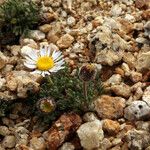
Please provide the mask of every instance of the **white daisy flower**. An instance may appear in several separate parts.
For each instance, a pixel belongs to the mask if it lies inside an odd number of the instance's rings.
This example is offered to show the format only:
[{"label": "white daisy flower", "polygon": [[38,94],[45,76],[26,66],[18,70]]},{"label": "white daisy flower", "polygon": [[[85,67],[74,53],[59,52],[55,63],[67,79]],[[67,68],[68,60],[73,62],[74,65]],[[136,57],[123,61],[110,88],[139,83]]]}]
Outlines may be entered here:
[{"label": "white daisy flower", "polygon": [[30,69],[36,69],[31,73],[34,74],[40,74],[44,77],[46,76],[44,75],[49,75],[53,72],[57,72],[59,70],[64,68],[64,66],[63,66],[65,62],[63,58],[62,52],[54,50],[53,52],[50,47],[51,46],[45,46],[41,47],[39,51],[37,51],[33,49],[30,52],[26,57],[25,55],[25,59],[26,59],[24,63],[25,66]]}]

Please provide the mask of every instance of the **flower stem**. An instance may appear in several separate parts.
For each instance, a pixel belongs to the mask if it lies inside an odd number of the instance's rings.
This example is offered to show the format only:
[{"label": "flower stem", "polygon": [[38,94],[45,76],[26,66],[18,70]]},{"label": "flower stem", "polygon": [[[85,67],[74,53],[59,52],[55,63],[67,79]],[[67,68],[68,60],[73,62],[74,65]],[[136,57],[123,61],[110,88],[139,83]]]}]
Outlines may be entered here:
[{"label": "flower stem", "polygon": [[87,82],[83,81],[83,90],[85,99],[87,102]]}]

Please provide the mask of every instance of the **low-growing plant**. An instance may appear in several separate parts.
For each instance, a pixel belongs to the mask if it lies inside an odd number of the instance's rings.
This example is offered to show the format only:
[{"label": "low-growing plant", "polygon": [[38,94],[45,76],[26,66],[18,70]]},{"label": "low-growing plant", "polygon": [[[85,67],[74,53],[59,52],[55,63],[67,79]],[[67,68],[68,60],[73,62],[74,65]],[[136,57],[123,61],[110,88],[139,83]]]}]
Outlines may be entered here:
[{"label": "low-growing plant", "polygon": [[47,76],[44,81],[42,85],[41,84],[41,89],[38,95],[33,97],[30,97],[29,103],[33,102],[31,105],[33,106],[38,101],[43,98],[50,97],[51,97],[55,100],[56,106],[55,110],[44,118],[47,120],[53,120],[57,117],[63,113],[68,112],[76,112],[81,113],[87,109],[94,100],[96,98],[100,95],[101,95],[103,91],[103,87],[99,76],[97,76],[94,80],[90,80],[87,84],[87,94],[85,98],[84,91],[84,86],[83,81],[79,79],[78,73],[77,72],[75,76],[71,76],[68,68],[67,67],[63,70],[60,70],[60,71],[50,76]]},{"label": "low-growing plant", "polygon": [[39,14],[40,10],[38,6],[30,0],[6,0],[0,7],[0,36],[6,36],[4,35],[8,33],[10,34],[14,34],[15,36],[19,36],[23,34],[27,34],[30,29],[33,29],[38,22],[40,17],[39,17],[40,15]]}]

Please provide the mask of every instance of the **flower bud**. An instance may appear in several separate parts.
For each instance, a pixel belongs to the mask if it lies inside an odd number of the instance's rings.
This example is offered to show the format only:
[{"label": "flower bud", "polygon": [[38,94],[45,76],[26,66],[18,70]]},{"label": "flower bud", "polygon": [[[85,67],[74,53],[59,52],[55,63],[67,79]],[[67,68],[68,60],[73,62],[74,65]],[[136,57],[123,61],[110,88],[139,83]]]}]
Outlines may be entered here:
[{"label": "flower bud", "polygon": [[50,97],[46,97],[48,98],[43,98],[38,101],[37,103],[37,107],[40,111],[40,112],[48,114],[46,113],[50,113],[54,111],[56,107],[56,105],[54,101],[55,100]]},{"label": "flower bud", "polygon": [[97,71],[96,66],[93,64],[85,64],[87,65],[83,65],[80,69],[79,74],[79,78],[84,81],[86,82],[87,81],[93,80],[95,78]]}]

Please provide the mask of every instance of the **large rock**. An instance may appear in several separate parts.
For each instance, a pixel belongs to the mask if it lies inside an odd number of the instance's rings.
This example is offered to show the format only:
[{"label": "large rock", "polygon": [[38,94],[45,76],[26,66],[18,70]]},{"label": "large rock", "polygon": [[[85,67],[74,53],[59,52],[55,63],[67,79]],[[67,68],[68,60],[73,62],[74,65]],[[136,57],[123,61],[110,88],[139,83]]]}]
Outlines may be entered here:
[{"label": "large rock", "polygon": [[133,101],[129,106],[125,108],[124,113],[124,117],[129,120],[140,120],[144,119],[149,118],[150,114],[150,106],[148,106],[146,102],[142,101]]},{"label": "large rock", "polygon": [[78,129],[81,124],[82,120],[81,120],[80,116],[79,116],[76,114],[68,113],[70,114],[65,114],[61,115],[59,119],[53,124],[51,128],[43,133],[43,136],[47,143],[47,145],[48,149],[57,150],[60,145],[65,141],[67,137]]},{"label": "large rock", "polygon": [[91,149],[98,148],[100,145],[100,143],[104,137],[101,123],[100,121],[96,120],[97,121],[88,122],[81,125],[77,131],[78,135],[79,136],[82,147],[88,150],[93,150]]},{"label": "large rock", "polygon": [[95,101],[95,109],[99,116],[100,117],[105,119],[106,118],[111,119],[115,119],[119,118],[123,116],[123,110],[125,106],[125,99],[120,97],[113,97],[105,95],[102,96]]},{"label": "large rock", "polygon": [[133,129],[133,130],[128,131],[126,135],[126,140],[128,144],[128,148],[132,150],[141,150],[147,148],[150,144],[150,136],[149,132],[142,130],[137,130]]}]

